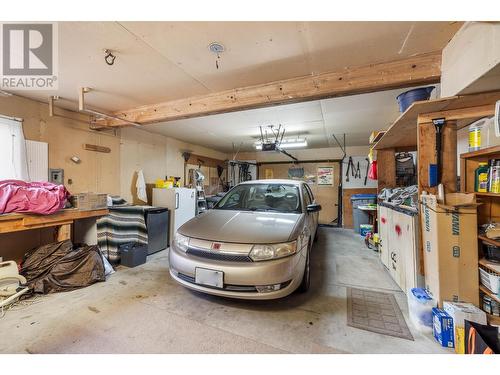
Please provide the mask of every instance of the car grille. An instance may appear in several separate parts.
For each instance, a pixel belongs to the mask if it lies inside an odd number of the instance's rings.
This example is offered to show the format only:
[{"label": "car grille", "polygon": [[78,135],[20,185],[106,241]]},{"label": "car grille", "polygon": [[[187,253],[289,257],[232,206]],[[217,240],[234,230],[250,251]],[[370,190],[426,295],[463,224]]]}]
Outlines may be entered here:
[{"label": "car grille", "polygon": [[[246,292],[255,292],[257,291],[255,287],[253,286],[244,286],[238,285],[224,284],[224,288],[219,288],[202,285],[204,287],[215,289],[220,289],[229,291]],[[195,283],[195,278],[181,273],[177,273],[177,277],[183,280],[192,284],[198,285],[200,285]]]},{"label": "car grille", "polygon": [[186,252],[187,254],[203,258],[215,260],[235,262],[252,262],[252,259],[247,255],[239,255],[233,254],[221,253],[210,251],[203,250],[195,248],[189,247]]}]

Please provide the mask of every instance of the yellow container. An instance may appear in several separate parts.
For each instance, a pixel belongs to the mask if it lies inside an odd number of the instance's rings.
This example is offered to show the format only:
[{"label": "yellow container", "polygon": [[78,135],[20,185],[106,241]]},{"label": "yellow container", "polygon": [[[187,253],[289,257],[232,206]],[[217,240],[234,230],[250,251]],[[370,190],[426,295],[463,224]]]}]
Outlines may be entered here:
[{"label": "yellow container", "polygon": [[157,179],[155,183],[155,187],[158,188],[172,188],[173,186],[173,181],[169,180],[167,180]]}]

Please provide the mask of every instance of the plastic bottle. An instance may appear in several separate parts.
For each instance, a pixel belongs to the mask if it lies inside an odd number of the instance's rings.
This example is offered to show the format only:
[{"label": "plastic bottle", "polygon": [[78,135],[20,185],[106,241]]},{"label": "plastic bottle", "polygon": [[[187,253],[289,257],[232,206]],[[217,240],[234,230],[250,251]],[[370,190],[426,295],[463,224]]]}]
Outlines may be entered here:
[{"label": "plastic bottle", "polygon": [[481,149],[481,133],[484,122],[484,121],[479,120],[481,121],[477,121],[469,126],[469,152],[476,151],[480,149]]},{"label": "plastic bottle", "polygon": [[494,165],[490,169],[491,176],[490,181],[490,192],[495,193],[500,193],[500,159],[496,159]]},{"label": "plastic bottle", "polygon": [[478,192],[487,192],[488,190],[488,173],[489,169],[488,164],[487,162],[480,162],[478,167],[475,171],[475,191]]}]

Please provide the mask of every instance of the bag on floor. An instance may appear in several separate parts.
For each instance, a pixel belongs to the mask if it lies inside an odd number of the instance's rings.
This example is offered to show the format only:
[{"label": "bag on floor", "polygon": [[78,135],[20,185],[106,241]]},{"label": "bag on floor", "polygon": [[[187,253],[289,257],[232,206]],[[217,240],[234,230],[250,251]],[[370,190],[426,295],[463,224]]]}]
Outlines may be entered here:
[{"label": "bag on floor", "polygon": [[466,320],[465,321],[465,354],[500,354],[500,349],[499,332],[497,327],[484,325]]},{"label": "bag on floor", "polygon": [[65,241],[42,246],[35,249],[26,254],[22,266],[21,274],[26,277],[28,285],[33,292],[46,294],[56,292],[70,291],[88,286],[96,282],[105,281],[105,269],[101,253],[98,246],[90,246],[84,245],[77,247],[73,247],[70,240]]}]

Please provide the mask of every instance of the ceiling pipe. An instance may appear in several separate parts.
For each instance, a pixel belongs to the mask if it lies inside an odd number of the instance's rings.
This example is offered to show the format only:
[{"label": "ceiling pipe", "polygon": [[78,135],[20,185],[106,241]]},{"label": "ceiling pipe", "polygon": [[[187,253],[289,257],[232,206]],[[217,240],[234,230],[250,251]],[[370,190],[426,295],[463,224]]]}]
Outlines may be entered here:
[{"label": "ceiling pipe", "polygon": [[142,128],[141,124],[134,122],[128,120],[117,116],[104,113],[93,109],[85,108],[85,94],[91,91],[91,88],[87,87],[80,87],[79,92],[79,97],[78,108],[79,112],[90,114],[97,116],[104,117],[110,119],[118,120],[139,128]]}]

